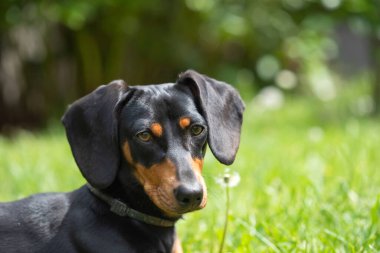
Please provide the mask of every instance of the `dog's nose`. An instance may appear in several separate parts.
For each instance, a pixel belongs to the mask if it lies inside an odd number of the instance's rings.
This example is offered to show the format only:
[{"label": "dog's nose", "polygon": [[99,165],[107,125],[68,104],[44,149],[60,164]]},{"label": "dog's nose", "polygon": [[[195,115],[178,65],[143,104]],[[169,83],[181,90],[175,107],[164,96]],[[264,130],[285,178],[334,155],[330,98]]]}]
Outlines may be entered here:
[{"label": "dog's nose", "polygon": [[195,187],[190,187],[183,185],[181,185],[174,189],[174,194],[177,200],[181,206],[187,208],[192,207],[196,207],[200,205],[202,201],[203,197],[203,190],[202,188],[199,184]]}]

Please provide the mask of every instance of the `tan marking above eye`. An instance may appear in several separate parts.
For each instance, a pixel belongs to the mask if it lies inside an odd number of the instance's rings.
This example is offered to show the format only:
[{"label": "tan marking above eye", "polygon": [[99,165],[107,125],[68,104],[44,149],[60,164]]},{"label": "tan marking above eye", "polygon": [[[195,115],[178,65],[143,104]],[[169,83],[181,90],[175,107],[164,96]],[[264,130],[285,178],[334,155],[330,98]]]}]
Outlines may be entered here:
[{"label": "tan marking above eye", "polygon": [[188,117],[181,117],[179,121],[179,124],[182,129],[184,129],[190,125],[191,121],[192,120]]},{"label": "tan marking above eye", "polygon": [[153,123],[151,126],[151,130],[153,134],[157,137],[161,137],[163,133],[163,129],[161,125],[158,123]]}]

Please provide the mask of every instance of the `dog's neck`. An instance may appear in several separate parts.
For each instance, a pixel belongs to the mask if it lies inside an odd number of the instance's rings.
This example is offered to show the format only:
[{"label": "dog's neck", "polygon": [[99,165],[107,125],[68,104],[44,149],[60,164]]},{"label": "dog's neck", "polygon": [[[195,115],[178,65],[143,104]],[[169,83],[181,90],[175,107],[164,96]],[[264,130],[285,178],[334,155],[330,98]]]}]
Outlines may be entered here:
[{"label": "dog's neck", "polygon": [[174,227],[176,221],[161,218],[143,213],[134,209],[130,207],[125,203],[119,199],[114,198],[106,194],[102,191],[94,187],[89,184],[87,184],[88,189],[90,190],[92,194],[109,205],[110,207],[110,211],[119,216],[124,217],[128,217],[141,222],[152,225],[163,227]]}]

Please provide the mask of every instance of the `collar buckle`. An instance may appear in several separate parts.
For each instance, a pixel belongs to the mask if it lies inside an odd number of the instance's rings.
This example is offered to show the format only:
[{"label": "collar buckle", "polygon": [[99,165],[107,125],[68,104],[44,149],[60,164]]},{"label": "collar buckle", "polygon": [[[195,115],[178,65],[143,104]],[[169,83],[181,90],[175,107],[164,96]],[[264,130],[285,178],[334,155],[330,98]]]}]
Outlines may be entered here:
[{"label": "collar buckle", "polygon": [[110,211],[120,216],[126,216],[128,208],[126,204],[117,199],[112,199],[110,203]]}]

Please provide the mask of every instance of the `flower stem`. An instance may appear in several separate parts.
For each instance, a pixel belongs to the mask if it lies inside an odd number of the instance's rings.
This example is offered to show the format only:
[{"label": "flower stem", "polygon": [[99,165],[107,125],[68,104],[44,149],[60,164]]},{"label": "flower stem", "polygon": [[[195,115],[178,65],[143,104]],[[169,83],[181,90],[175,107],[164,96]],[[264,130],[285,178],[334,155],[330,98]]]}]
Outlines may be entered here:
[{"label": "flower stem", "polygon": [[226,189],[226,205],[225,220],[223,232],[222,239],[220,244],[219,253],[222,253],[223,251],[225,240],[225,238],[227,233],[229,213],[230,203],[230,199],[229,188],[227,184]]}]

